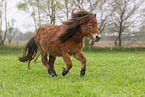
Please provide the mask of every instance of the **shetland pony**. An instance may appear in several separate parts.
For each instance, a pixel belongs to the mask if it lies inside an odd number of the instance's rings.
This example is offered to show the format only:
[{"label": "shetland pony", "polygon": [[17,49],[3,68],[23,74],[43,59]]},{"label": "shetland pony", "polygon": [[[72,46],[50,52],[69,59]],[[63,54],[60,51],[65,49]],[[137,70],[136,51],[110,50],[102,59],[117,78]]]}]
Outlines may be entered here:
[{"label": "shetland pony", "polygon": [[[83,44],[84,37],[86,36],[93,40],[93,41],[98,42],[101,37],[100,33],[97,26],[98,24],[97,25],[96,15],[92,13],[85,10],[80,10],[76,12],[73,11],[76,9],[73,9],[71,19],[62,23],[63,24],[59,26],[55,25],[44,25],[38,28],[38,29],[35,36],[30,39],[25,48],[25,52],[24,56],[17,58],[20,60],[19,61],[23,62],[28,61],[28,68],[30,64],[30,62],[35,56],[37,52],[37,50],[39,50],[41,55],[43,64],[47,67],[48,73],[52,76],[57,76],[57,75],[54,68],[54,63],[57,56],[62,56],[66,64],[66,67],[63,69],[62,74],[64,76],[67,74],[72,67],[72,64],[70,56],[72,55],[73,56],[78,60],[81,62],[81,67],[80,76],[84,76],[85,75],[86,67],[86,59],[83,54],[82,52]],[[49,59],[47,59],[47,55],[49,55]]]}]

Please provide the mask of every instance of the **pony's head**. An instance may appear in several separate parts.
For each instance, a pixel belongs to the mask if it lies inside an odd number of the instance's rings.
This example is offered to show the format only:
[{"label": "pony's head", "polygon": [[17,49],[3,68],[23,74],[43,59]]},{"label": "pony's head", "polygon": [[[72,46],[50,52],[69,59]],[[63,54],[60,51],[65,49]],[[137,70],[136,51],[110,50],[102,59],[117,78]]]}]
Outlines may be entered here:
[{"label": "pony's head", "polygon": [[96,42],[98,42],[99,41],[101,37],[100,33],[98,29],[98,24],[96,18],[96,14],[94,14],[90,12],[84,11],[86,10],[81,10],[75,13],[74,12],[75,9],[73,9],[72,12],[72,18],[79,18],[79,22],[81,31],[83,35],[88,37]]},{"label": "pony's head", "polygon": [[101,37],[100,33],[98,29],[98,24],[96,18],[96,14],[94,14],[90,12],[83,10],[78,11],[74,13],[74,11],[76,8],[72,10],[72,18],[69,20],[65,22],[63,22],[64,28],[64,34],[63,34],[59,36],[59,40],[61,40],[63,42],[72,37],[75,33],[79,31],[84,36],[86,36],[93,40],[97,42],[99,41]]}]

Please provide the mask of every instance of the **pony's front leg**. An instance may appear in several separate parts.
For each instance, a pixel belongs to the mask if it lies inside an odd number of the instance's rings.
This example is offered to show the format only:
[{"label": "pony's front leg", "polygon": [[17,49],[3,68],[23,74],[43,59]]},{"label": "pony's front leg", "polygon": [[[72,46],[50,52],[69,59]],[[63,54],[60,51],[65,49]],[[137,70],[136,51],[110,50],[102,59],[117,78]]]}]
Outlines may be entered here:
[{"label": "pony's front leg", "polygon": [[80,52],[76,54],[75,53],[74,57],[81,62],[81,69],[80,76],[84,76],[85,75],[86,67],[86,59],[83,54],[84,53]]},{"label": "pony's front leg", "polygon": [[70,57],[71,56],[67,53],[66,53],[62,55],[63,59],[64,60],[66,64],[66,69],[65,67],[62,73],[63,76],[65,76],[69,71],[72,67],[72,63]]}]

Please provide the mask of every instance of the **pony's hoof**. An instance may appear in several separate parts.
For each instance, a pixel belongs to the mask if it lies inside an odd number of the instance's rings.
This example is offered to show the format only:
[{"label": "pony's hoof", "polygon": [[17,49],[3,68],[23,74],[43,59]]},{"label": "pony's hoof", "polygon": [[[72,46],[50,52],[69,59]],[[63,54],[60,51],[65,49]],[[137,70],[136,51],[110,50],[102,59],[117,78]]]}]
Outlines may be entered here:
[{"label": "pony's hoof", "polygon": [[56,76],[57,77],[58,76],[55,71],[49,70],[48,69],[48,73],[53,77]]},{"label": "pony's hoof", "polygon": [[59,75],[54,74],[50,76],[52,76],[52,77],[56,76],[57,77]]},{"label": "pony's hoof", "polygon": [[82,78],[85,74],[85,70],[81,70],[80,75]]},{"label": "pony's hoof", "polygon": [[64,76],[69,72],[62,72],[62,75]]},{"label": "pony's hoof", "polygon": [[63,69],[62,75],[65,76],[68,72],[67,70],[66,72],[64,66]]},{"label": "pony's hoof", "polygon": [[82,76],[82,78],[85,74],[86,69],[86,65],[85,64],[84,68],[81,69],[80,76]]},{"label": "pony's hoof", "polygon": [[57,76],[55,77],[59,76],[55,73],[50,73],[50,74],[52,77]]},{"label": "pony's hoof", "polygon": [[80,75],[82,78],[85,74],[85,71],[81,71]]}]

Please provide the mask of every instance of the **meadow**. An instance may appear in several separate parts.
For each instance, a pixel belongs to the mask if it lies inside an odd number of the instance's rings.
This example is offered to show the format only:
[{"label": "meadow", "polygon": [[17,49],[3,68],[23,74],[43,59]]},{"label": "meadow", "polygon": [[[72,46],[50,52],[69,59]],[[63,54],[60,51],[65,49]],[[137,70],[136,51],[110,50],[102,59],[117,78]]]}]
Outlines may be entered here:
[{"label": "meadow", "polygon": [[42,97],[97,97],[141,97],[145,96],[145,54],[135,54],[134,52],[130,51],[119,51],[121,52],[113,51],[112,53],[109,51],[98,51],[90,52],[84,51],[84,54],[87,59],[87,67],[86,74],[83,78],[79,76],[80,72],[80,62],[75,59],[76,58],[70,57],[72,58],[73,66],[69,73],[65,76],[62,76],[61,73],[63,69],[62,67],[65,67],[65,63],[61,57],[56,58],[55,67],[58,77],[51,77],[47,72],[47,71],[46,67],[42,64],[41,60],[41,56],[37,61],[38,63],[31,62],[31,68],[32,69],[28,70],[27,65],[27,63],[22,63],[18,61],[17,57],[21,56],[22,55],[22,51],[17,50],[15,51],[1,51],[0,54],[0,96],[3,97]]}]

